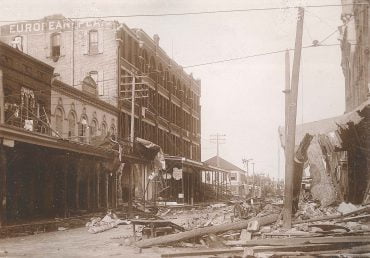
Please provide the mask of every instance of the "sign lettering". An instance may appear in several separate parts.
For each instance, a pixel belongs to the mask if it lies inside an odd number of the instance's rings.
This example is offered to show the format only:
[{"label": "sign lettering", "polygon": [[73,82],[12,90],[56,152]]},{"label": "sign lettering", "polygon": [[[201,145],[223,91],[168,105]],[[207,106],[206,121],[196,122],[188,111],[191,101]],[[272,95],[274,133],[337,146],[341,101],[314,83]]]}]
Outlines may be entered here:
[{"label": "sign lettering", "polygon": [[75,29],[97,28],[106,27],[112,27],[113,22],[109,21],[87,21],[83,22],[79,21],[74,22],[70,20],[64,19],[58,19],[56,20],[49,20],[47,21],[43,20],[28,22],[23,22],[15,24],[4,25],[0,27],[0,36],[5,36],[29,33],[50,32],[63,30],[68,31]]}]

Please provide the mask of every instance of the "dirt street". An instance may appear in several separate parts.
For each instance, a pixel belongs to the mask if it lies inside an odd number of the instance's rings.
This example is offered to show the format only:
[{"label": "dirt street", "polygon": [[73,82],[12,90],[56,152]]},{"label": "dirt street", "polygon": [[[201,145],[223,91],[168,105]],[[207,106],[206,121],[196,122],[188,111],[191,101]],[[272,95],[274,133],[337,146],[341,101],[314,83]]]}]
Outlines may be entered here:
[{"label": "dirt street", "polygon": [[0,257],[123,257],[160,257],[158,250],[154,248],[148,249],[144,249],[140,254],[138,249],[125,245],[125,238],[132,235],[132,225],[122,225],[117,228],[112,229],[101,233],[95,234],[88,233],[86,227],[62,231],[43,233],[35,235],[5,239],[0,239]]}]

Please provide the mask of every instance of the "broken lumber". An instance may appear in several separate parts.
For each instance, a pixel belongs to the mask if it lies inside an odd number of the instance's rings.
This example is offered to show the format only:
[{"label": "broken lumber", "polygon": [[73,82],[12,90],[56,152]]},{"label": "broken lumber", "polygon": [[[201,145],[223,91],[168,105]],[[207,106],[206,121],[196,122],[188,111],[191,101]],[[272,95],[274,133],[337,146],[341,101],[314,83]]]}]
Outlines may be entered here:
[{"label": "broken lumber", "polygon": [[302,244],[300,245],[307,244],[322,244],[345,243],[370,243],[370,236],[366,235],[360,236],[354,236],[332,237],[316,237],[294,238],[272,239],[267,239],[251,240],[243,244],[243,246],[281,246],[297,244]]},{"label": "broken lumber", "polygon": [[136,246],[140,248],[144,248],[159,245],[167,244],[171,243],[185,240],[209,234],[215,234],[220,233],[231,230],[236,230],[246,228],[251,221],[257,220],[259,223],[259,225],[266,225],[275,222],[278,218],[278,214],[273,214],[262,217],[254,218],[253,219],[245,220],[237,222],[224,224],[202,228],[200,228],[184,232],[179,232],[181,233],[167,235],[149,239],[146,239],[136,242]]},{"label": "broken lumber", "polygon": [[292,211],[294,215],[297,212],[298,208],[299,199],[302,182],[303,171],[304,169],[304,164],[307,159],[307,151],[313,138],[313,136],[307,133],[306,134],[300,143],[300,144],[295,154],[294,163],[293,185],[293,196]]},{"label": "broken lumber", "polygon": [[297,221],[295,221],[291,224],[300,224],[312,222],[330,220],[337,219],[341,219],[352,215],[361,213],[370,210],[370,206],[366,206],[353,211],[347,213],[336,215],[327,216],[319,217],[314,218],[305,220]]},{"label": "broken lumber", "polygon": [[211,255],[224,254],[243,253],[244,249],[242,248],[235,248],[231,249],[223,249],[203,250],[199,250],[183,252],[170,253],[161,255],[162,258],[166,258],[190,256],[198,256]]}]

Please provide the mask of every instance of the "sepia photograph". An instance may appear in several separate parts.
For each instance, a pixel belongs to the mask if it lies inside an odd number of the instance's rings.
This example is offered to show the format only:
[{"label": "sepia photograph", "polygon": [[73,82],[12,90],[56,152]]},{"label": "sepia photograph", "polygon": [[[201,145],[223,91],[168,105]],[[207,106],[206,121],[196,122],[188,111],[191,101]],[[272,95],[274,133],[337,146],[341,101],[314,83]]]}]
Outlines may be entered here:
[{"label": "sepia photograph", "polygon": [[121,257],[150,258],[195,257],[213,258],[286,257],[370,257],[370,0],[58,0],[0,0],[0,257]]}]

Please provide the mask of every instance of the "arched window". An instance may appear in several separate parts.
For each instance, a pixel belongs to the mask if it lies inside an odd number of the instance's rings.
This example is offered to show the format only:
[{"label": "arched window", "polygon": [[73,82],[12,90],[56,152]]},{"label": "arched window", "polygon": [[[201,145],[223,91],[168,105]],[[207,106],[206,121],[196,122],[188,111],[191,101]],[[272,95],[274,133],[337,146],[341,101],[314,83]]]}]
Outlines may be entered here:
[{"label": "arched window", "polygon": [[73,138],[76,134],[75,135],[76,129],[76,117],[74,113],[72,112],[71,111],[68,117],[68,123],[69,127],[68,132],[68,137],[73,139]]},{"label": "arched window", "polygon": [[113,136],[115,136],[116,132],[116,129],[114,124],[112,124],[110,128],[110,134]]},{"label": "arched window", "polygon": [[101,134],[102,136],[106,136],[107,132],[107,126],[105,122],[103,122],[101,126]]},{"label": "arched window", "polygon": [[80,122],[78,126],[78,134],[80,142],[87,142],[87,135],[88,119],[86,115],[82,115],[80,121]]},{"label": "arched window", "polygon": [[57,108],[55,112],[56,128],[56,130],[61,137],[63,133],[63,112],[61,108]]},{"label": "arched window", "polygon": [[82,82],[82,91],[95,95],[97,95],[97,83],[94,79],[93,77],[97,77],[98,74],[94,72],[93,74],[88,74],[90,75],[86,76]]},{"label": "arched window", "polygon": [[94,119],[93,119],[90,126],[90,137],[93,137],[97,135],[97,124],[98,124],[96,120]]}]

